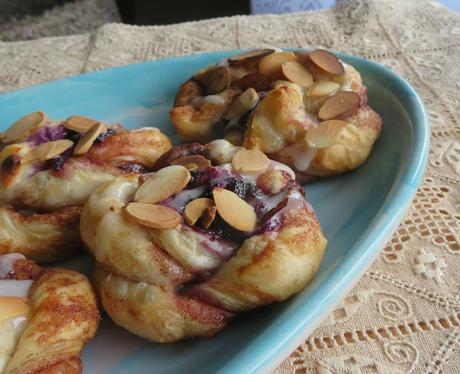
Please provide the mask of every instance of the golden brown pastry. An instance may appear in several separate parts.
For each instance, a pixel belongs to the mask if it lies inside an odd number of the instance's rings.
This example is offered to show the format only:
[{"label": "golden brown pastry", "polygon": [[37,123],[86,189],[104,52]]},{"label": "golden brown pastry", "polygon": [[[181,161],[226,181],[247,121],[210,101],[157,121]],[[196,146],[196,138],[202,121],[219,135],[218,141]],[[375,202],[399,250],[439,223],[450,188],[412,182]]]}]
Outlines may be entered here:
[{"label": "golden brown pastry", "polygon": [[40,263],[60,260],[77,250],[81,244],[78,231],[78,224],[82,205],[93,191],[102,184],[126,173],[140,173],[148,171],[160,155],[171,147],[168,138],[155,128],[143,128],[130,131],[124,129],[119,125],[110,126],[89,118],[76,116],[63,121],[49,120],[43,112],[34,112],[20,119],[2,134],[2,147],[0,153],[0,254],[19,252]]},{"label": "golden brown pastry", "polygon": [[42,269],[20,254],[8,254],[0,256],[0,336],[0,372],[7,374],[23,374],[46,373],[53,374],[64,373],[68,374],[81,373],[82,367],[80,352],[86,342],[94,336],[99,324],[99,313],[97,308],[95,295],[87,278],[78,272],[65,269]]},{"label": "golden brown pastry", "polygon": [[235,144],[262,151],[270,157],[291,166],[303,180],[336,174],[357,168],[366,160],[380,132],[382,124],[381,117],[367,105],[367,91],[357,70],[341,61],[333,54],[324,50],[286,52],[264,49],[230,57],[197,73],[180,87],[170,117],[183,141],[203,141],[223,137]]},{"label": "golden brown pastry", "polygon": [[192,337],[209,336],[217,333],[238,313],[285,299],[301,291],[311,279],[319,267],[327,241],[324,237],[314,211],[305,199],[303,190],[295,181],[295,174],[290,168],[276,161],[270,160],[261,152],[234,146],[225,140],[216,140],[205,146],[194,143],[173,148],[157,160],[155,173],[139,177],[132,175],[121,176],[96,189],[83,208],[80,225],[82,239],[94,255],[97,263],[94,273],[94,285],[104,308],[117,324],[138,335],[159,342],[170,342]]}]

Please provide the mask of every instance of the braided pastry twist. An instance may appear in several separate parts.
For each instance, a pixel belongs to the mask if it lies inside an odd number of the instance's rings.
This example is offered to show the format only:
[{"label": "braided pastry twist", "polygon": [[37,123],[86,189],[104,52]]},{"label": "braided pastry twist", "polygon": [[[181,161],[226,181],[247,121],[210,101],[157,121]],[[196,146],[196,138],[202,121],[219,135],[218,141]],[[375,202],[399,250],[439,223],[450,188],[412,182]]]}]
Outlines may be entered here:
[{"label": "braided pastry twist", "polygon": [[[327,242],[313,210],[304,197],[303,189],[296,183],[291,169],[275,161],[270,161],[260,152],[251,153],[224,140],[217,140],[207,145],[191,144],[174,148],[157,160],[157,172],[140,178],[132,175],[121,176],[97,189],[91,196],[82,211],[80,230],[83,240],[95,257],[94,285],[104,308],[117,324],[138,335],[159,342],[169,342],[191,337],[209,336],[217,333],[238,313],[277,301],[281,301],[301,291],[317,271]],[[247,162],[247,156],[253,157]]]},{"label": "braided pastry twist", "polygon": [[78,225],[82,205],[93,191],[102,184],[126,173],[148,171],[159,156],[170,148],[170,141],[157,128],[142,128],[128,132],[119,125],[107,126],[97,121],[82,117],[72,117],[64,121],[51,121],[44,113],[36,112],[21,119],[3,133],[3,145],[0,152],[0,254],[15,252],[19,252],[38,262],[48,262],[63,259],[78,249],[81,244],[78,231]]},{"label": "braided pastry twist", "polygon": [[270,157],[288,165],[305,181],[318,177],[323,177],[355,169],[366,160],[381,130],[382,122],[380,117],[367,103],[367,89],[364,85],[360,74],[354,67],[339,60],[332,53],[323,50],[286,52],[264,49],[245,53],[227,58],[198,72],[179,88],[170,117],[181,138],[188,141],[201,141],[224,137],[235,144],[262,151]]},{"label": "braided pastry twist", "polygon": [[[1,293],[22,292],[19,296],[0,296],[0,331],[2,338],[0,345],[0,370],[6,374],[61,373],[81,373],[82,367],[80,352],[86,342],[94,336],[99,324],[99,315],[94,292],[87,278],[78,272],[60,268],[42,269],[19,254],[0,255],[0,279]],[[20,297],[25,296],[25,300]]]}]

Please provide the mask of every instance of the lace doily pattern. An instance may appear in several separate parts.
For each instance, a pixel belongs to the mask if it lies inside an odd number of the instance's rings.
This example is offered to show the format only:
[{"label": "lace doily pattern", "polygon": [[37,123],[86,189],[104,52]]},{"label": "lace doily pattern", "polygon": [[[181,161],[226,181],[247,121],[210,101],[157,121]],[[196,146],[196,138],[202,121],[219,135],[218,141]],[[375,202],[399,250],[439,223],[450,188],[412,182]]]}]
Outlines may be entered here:
[{"label": "lace doily pattern", "polygon": [[381,62],[408,80],[419,92],[426,106],[431,124],[431,151],[424,180],[403,222],[373,265],[346,299],[330,314],[319,328],[277,369],[276,373],[451,373],[459,371],[460,331],[460,190],[460,65],[460,17],[434,2],[423,0],[338,0],[335,9],[275,16],[268,15],[231,17],[166,26],[139,27],[116,24],[107,24],[91,35],[42,39],[34,42],[0,43],[0,91],[7,91],[48,80],[114,66],[154,59],[217,50],[271,46],[290,47],[316,46],[342,51]]}]

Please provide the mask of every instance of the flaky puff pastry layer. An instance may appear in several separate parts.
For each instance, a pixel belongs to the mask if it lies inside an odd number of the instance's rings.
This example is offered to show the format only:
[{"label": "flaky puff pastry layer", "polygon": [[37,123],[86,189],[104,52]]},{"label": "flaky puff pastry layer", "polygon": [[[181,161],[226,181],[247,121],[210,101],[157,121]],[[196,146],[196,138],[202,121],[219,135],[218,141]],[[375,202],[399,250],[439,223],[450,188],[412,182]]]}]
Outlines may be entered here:
[{"label": "flaky puff pastry layer", "polygon": [[[81,207],[92,192],[100,185],[132,170],[130,166],[140,165],[144,168],[150,168],[158,158],[172,146],[169,139],[156,128],[143,128],[132,131],[120,130],[100,144],[94,144],[83,156],[72,156],[66,160],[61,169],[57,171],[50,168],[42,170],[39,162],[22,162],[23,157],[35,147],[33,143],[24,140],[17,143],[7,145],[0,151],[0,254],[19,252],[38,262],[43,263],[61,260],[78,250],[81,245],[78,228]],[[61,126],[58,121],[47,126]]]},{"label": "flaky puff pastry layer", "polygon": [[117,324],[142,337],[159,342],[170,342],[192,337],[209,336],[216,334],[238,313],[274,302],[284,300],[303,289],[317,271],[327,242],[322,233],[321,228],[312,209],[299,192],[292,191],[292,201],[285,213],[280,227],[277,231],[255,233],[243,242],[229,260],[214,255],[209,249],[210,238],[182,223],[173,228],[160,230],[146,227],[125,218],[121,210],[133,197],[139,186],[137,178],[130,176],[122,176],[96,190],[84,206],[81,219],[80,230],[83,240],[95,257],[98,264],[94,274],[94,285],[104,308]]},{"label": "flaky puff pastry layer", "polygon": [[[60,373],[73,374],[81,373],[82,369],[80,354],[82,348],[96,333],[99,323],[99,315],[94,292],[87,278],[83,275],[74,271],[56,268],[52,269],[39,270],[38,278],[33,282],[28,295],[30,310],[25,329],[20,338],[13,355],[4,372],[6,374],[25,374],[44,373],[55,374]],[[20,266],[26,270],[33,266],[22,260]]]},{"label": "flaky puff pastry layer", "polygon": [[[307,103],[303,99],[304,92],[297,86],[291,83],[279,82],[278,86],[273,90],[269,92],[256,108],[248,123],[248,127],[244,135],[244,144],[246,148],[259,150],[267,154],[272,158],[291,166],[300,176],[313,177],[322,177],[337,174],[356,169],[366,161],[381,130],[382,121],[379,115],[366,104],[362,105],[354,115],[341,119],[347,124],[342,130],[335,144],[324,148],[316,149],[309,146],[306,139],[307,131],[316,126],[319,121],[306,110]],[[356,82],[348,83],[360,93],[362,102],[367,101],[360,78]],[[352,69],[357,72],[350,66],[347,70]]]},{"label": "flaky puff pastry layer", "polygon": [[[242,117],[229,122],[227,131],[228,140],[238,142],[243,139],[242,145],[250,149],[257,149],[293,168],[302,180],[307,180],[341,173],[358,168],[368,158],[373,146],[381,131],[382,121],[380,117],[367,103],[367,93],[360,74],[353,66],[341,62],[345,73],[336,77],[317,68],[309,66],[314,80],[314,85],[306,89],[290,81],[276,80],[271,82],[271,87],[259,92],[260,99],[254,109]],[[170,117],[182,139],[188,141],[201,141],[218,137],[218,133],[223,131],[226,114],[234,99],[242,93],[236,81],[246,74],[256,75],[260,73],[258,64],[251,64],[248,71],[241,72],[241,65],[234,66],[230,63],[232,78],[228,88],[220,92],[206,97],[198,77],[220,65],[214,65],[199,72],[179,88],[174,107],[170,113]],[[343,91],[352,91],[359,95],[360,99],[359,111],[337,118],[346,122],[346,126],[335,144],[321,149],[312,148],[305,139],[307,131],[319,125],[318,112],[325,101],[334,94]],[[328,94],[320,95],[310,93],[319,82],[328,82],[337,85],[337,89]],[[236,124],[236,130],[230,129]],[[207,98],[212,98],[209,104]]]}]

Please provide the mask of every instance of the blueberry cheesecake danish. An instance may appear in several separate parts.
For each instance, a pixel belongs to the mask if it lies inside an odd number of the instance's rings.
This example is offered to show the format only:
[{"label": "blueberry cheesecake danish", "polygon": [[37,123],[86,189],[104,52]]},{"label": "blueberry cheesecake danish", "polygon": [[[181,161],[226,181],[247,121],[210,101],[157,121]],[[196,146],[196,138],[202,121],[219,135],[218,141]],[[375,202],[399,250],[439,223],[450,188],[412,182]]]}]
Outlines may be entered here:
[{"label": "blueberry cheesecake danish", "polygon": [[185,141],[200,141],[223,137],[237,145],[243,145],[248,149],[261,151],[271,158],[289,165],[305,180],[340,173],[357,168],[366,160],[381,130],[382,121],[379,115],[368,105],[367,90],[358,71],[352,66],[341,61],[331,52],[323,50],[276,51],[272,49],[264,49],[244,53],[224,59],[216,64],[199,71],[179,88],[170,117],[181,138]]},{"label": "blueberry cheesecake danish", "polygon": [[56,268],[43,269],[20,254],[13,253],[0,256],[0,373],[9,374],[28,374],[41,373],[56,374],[60,373],[73,374],[81,373],[82,367],[80,352],[86,342],[94,336],[99,324],[99,315],[94,292],[87,278],[78,272]]},{"label": "blueberry cheesecake danish", "polygon": [[303,190],[295,180],[295,174],[289,167],[272,160],[259,150],[248,150],[220,138],[204,146],[196,143],[174,147],[157,160],[155,172],[140,176],[126,175],[104,184],[93,193],[83,208],[80,224],[82,239],[95,257],[94,285],[104,309],[117,324],[138,335],[157,342],[168,342],[216,334],[238,313],[286,299],[302,290],[310,281],[318,269],[327,243],[313,209],[305,198]]},{"label": "blueberry cheesecake danish", "polygon": [[142,173],[150,170],[159,156],[171,147],[168,138],[155,128],[141,128],[129,132],[119,125],[111,126],[86,117],[74,116],[65,120],[55,121],[50,119],[42,112],[34,112],[20,119],[1,134],[0,163],[0,254],[19,252],[40,263],[60,260],[77,250],[81,243],[78,231],[78,225],[82,205],[93,191],[102,184],[126,173]]}]

